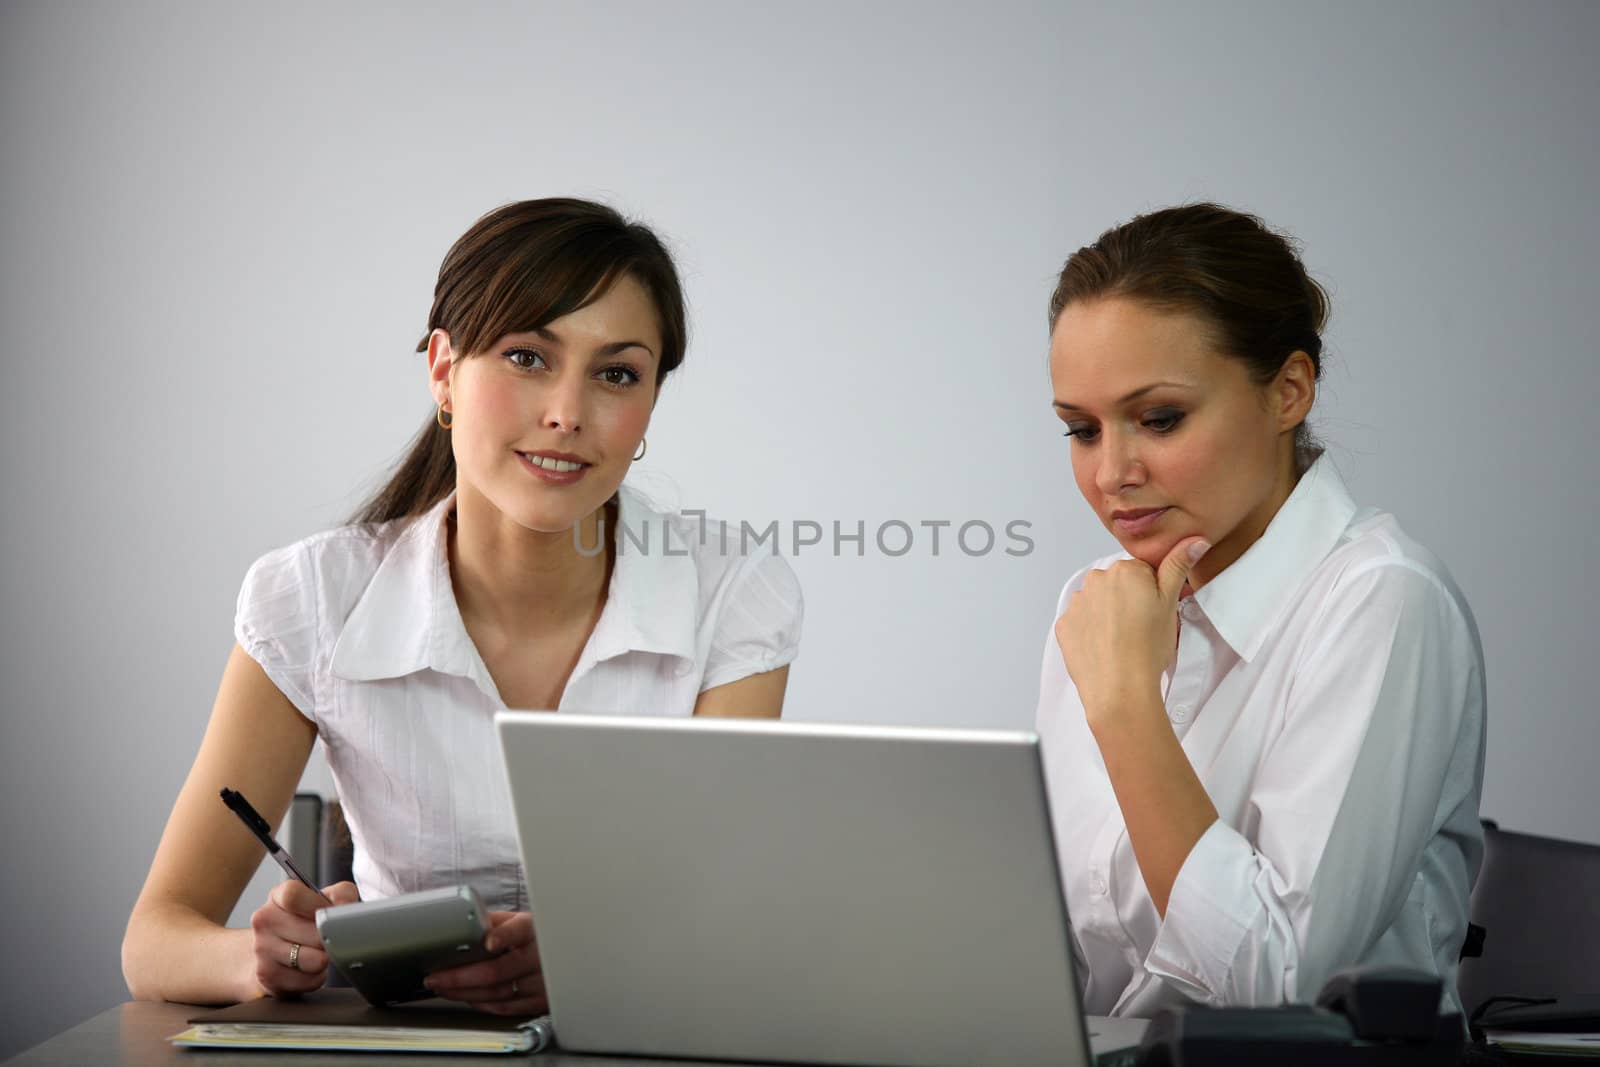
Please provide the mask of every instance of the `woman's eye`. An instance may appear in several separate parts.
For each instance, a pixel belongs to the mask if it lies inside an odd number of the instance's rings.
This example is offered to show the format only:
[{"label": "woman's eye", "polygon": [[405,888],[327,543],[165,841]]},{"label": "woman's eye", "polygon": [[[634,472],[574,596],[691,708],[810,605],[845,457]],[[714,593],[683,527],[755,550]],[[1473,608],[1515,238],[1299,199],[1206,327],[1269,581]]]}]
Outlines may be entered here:
[{"label": "woman's eye", "polygon": [[627,386],[635,384],[641,380],[639,374],[629,367],[621,366],[611,366],[599,371],[599,377],[608,384],[618,386]]},{"label": "woman's eye", "polygon": [[1098,427],[1085,423],[1069,423],[1064,435],[1085,443],[1093,442],[1099,433]]},{"label": "woman's eye", "polygon": [[505,351],[504,357],[514,365],[521,369],[528,370],[544,368],[546,364],[542,355],[532,349],[516,348]]},{"label": "woman's eye", "polygon": [[1175,429],[1185,416],[1183,412],[1170,409],[1160,409],[1149,413],[1144,420],[1145,427],[1157,433],[1168,433]]}]

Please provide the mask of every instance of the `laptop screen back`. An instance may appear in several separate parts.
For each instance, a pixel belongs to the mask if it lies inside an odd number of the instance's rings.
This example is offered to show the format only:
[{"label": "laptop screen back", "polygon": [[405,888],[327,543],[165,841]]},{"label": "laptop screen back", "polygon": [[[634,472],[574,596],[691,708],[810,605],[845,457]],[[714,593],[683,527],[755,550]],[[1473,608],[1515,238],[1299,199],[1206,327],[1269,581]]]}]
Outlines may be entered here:
[{"label": "laptop screen back", "polygon": [[572,1051],[926,1067],[980,1064],[1086,1064],[1087,1056],[1036,738],[1022,733],[505,712],[497,716],[557,1038]]}]

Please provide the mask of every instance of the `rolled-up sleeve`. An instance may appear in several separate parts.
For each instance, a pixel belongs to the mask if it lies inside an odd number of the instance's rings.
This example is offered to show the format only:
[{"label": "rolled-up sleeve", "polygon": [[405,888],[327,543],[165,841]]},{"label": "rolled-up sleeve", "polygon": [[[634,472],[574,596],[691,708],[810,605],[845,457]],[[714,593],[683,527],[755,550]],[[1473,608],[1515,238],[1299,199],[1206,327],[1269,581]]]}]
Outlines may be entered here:
[{"label": "rolled-up sleeve", "polygon": [[[1419,876],[1424,850],[1451,815],[1469,802],[1476,821],[1476,767],[1481,762],[1484,686],[1481,651],[1472,623],[1437,577],[1404,561],[1371,561],[1343,577],[1313,630],[1319,642],[1305,650],[1249,792],[1249,805],[1237,827],[1218,821],[1198,841],[1179,871],[1145,968],[1193,1000],[1214,1004],[1255,1005],[1309,1000],[1334,971],[1360,958],[1394,921]],[[1457,894],[1464,905],[1471,874],[1463,869]]]}]

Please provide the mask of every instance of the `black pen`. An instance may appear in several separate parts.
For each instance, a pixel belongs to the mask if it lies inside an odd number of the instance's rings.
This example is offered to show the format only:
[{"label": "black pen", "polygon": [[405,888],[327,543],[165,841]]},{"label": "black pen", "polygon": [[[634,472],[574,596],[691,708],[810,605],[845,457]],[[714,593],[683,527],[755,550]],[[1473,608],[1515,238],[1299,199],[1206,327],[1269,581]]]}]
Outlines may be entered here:
[{"label": "black pen", "polygon": [[310,879],[301,871],[287,851],[273,838],[268,825],[241,793],[224,787],[220,794],[223,801],[244,823],[288,876],[296,879],[309,888],[327,905],[333,906],[333,902],[320,892]]}]

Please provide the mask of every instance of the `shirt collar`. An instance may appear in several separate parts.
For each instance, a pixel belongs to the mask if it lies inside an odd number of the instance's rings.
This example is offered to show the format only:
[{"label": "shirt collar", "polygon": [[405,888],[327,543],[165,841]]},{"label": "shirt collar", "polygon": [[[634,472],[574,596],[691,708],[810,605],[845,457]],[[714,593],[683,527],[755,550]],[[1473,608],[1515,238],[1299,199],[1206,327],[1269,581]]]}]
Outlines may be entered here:
[{"label": "shirt collar", "polygon": [[[464,628],[449,574],[446,521],[454,506],[453,493],[422,515],[406,521],[347,620],[334,649],[330,669],[336,676],[356,682],[401,677],[425,669],[477,679],[482,662]],[[621,536],[606,603],[573,677],[585,666],[633,651],[659,653],[694,662],[698,592],[697,569],[683,534],[670,523],[669,517],[653,510],[626,485],[618,493],[619,525],[634,536]]]},{"label": "shirt collar", "polygon": [[653,510],[639,494],[624,484],[618,491],[618,530],[610,534],[617,539],[617,553],[606,605],[580,661],[596,662],[634,651],[673,656],[692,664],[696,655],[699,588],[698,571],[686,532],[667,514]]},{"label": "shirt collar", "polygon": [[347,619],[334,648],[330,669],[334,675],[354,682],[401,677],[425,669],[467,677],[475,677],[473,653],[453,595],[448,566],[447,520],[455,505],[453,493],[423,514],[405,521]]},{"label": "shirt collar", "polygon": [[1276,618],[1303,582],[1336,545],[1358,510],[1340,477],[1327,457],[1319,457],[1303,475],[1260,538],[1223,572],[1197,590],[1193,597],[1222,638],[1242,659],[1249,661],[1259,650]]}]

